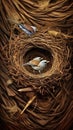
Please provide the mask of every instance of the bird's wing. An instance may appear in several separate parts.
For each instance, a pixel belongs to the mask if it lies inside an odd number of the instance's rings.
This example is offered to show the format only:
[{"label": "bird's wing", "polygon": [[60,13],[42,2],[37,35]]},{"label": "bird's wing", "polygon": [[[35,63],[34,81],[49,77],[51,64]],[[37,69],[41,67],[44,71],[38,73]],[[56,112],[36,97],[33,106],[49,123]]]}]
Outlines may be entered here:
[{"label": "bird's wing", "polygon": [[35,66],[38,66],[39,62],[40,61],[34,60],[33,60],[29,62]]}]

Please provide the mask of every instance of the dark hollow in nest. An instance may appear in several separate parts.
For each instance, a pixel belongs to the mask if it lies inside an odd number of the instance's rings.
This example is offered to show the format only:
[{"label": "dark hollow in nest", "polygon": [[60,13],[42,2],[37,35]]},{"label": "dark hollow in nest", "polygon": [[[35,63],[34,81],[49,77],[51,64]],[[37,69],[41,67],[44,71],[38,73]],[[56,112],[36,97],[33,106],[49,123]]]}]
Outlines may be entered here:
[{"label": "dark hollow in nest", "polygon": [[[35,47],[32,48],[26,52],[27,53],[23,56],[24,62],[22,63],[27,63],[28,62],[34,58],[39,56],[40,57],[41,57],[45,60],[50,61],[50,62],[46,67],[43,72],[40,73],[43,73],[47,71],[51,68],[53,60],[53,57],[50,49],[47,49],[47,50],[43,48]],[[38,72],[36,71],[34,72],[32,68],[29,66],[25,66],[28,71],[32,73],[38,74]]]}]

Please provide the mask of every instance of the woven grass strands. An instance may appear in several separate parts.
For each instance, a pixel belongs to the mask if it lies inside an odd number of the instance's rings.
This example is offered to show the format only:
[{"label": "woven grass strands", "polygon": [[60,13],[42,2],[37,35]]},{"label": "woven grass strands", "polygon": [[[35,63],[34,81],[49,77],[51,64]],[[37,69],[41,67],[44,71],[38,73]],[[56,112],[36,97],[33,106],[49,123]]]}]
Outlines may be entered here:
[{"label": "woven grass strands", "polygon": [[[9,130],[51,130],[68,130],[72,129],[73,117],[73,4],[72,0],[16,0],[1,0],[0,3],[0,117],[3,122],[8,126]],[[46,67],[40,74],[32,69],[31,66],[24,66],[22,65],[37,56],[39,56],[46,60],[50,61]],[[20,29],[18,25],[22,25],[27,24],[31,26],[36,26],[37,30],[33,35],[29,36],[24,31]]]}]

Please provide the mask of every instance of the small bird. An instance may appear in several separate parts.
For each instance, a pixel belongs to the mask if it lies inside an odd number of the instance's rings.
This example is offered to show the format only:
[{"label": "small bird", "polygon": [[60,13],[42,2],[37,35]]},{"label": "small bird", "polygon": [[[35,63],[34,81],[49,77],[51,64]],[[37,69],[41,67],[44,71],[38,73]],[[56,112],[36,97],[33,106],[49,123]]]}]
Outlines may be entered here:
[{"label": "small bird", "polygon": [[44,59],[41,57],[36,57],[34,58],[28,62],[22,65],[24,66],[28,65],[33,66],[37,66],[40,62],[40,61]]},{"label": "small bird", "polygon": [[34,34],[37,30],[38,29],[34,26],[32,26],[25,24],[19,24],[18,27],[22,30],[28,35],[30,36],[30,35]]},{"label": "small bird", "polygon": [[40,62],[37,66],[33,65],[31,66],[32,68],[40,73],[42,73],[40,72],[44,70],[46,66],[50,61],[44,60],[43,60],[41,61]]},{"label": "small bird", "polygon": [[37,57],[32,60],[22,65],[29,65],[33,68],[31,69],[38,71],[40,73],[42,73],[40,72],[44,70],[46,66],[50,61],[44,60],[42,59],[44,58],[38,57]]}]

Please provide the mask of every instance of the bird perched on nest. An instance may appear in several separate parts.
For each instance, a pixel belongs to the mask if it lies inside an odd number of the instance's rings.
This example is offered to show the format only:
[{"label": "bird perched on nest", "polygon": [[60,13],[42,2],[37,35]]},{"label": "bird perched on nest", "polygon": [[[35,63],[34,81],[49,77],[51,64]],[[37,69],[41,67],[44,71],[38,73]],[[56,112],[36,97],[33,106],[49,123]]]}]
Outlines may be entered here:
[{"label": "bird perched on nest", "polygon": [[[35,61],[37,62],[34,62],[34,60],[35,58],[27,63],[23,64],[24,65],[29,65],[33,68],[31,69],[38,71],[40,74],[42,70],[43,71],[48,63],[49,63],[49,61],[41,59],[38,57],[37,56]],[[32,63],[32,61],[33,61],[33,62]]]}]

